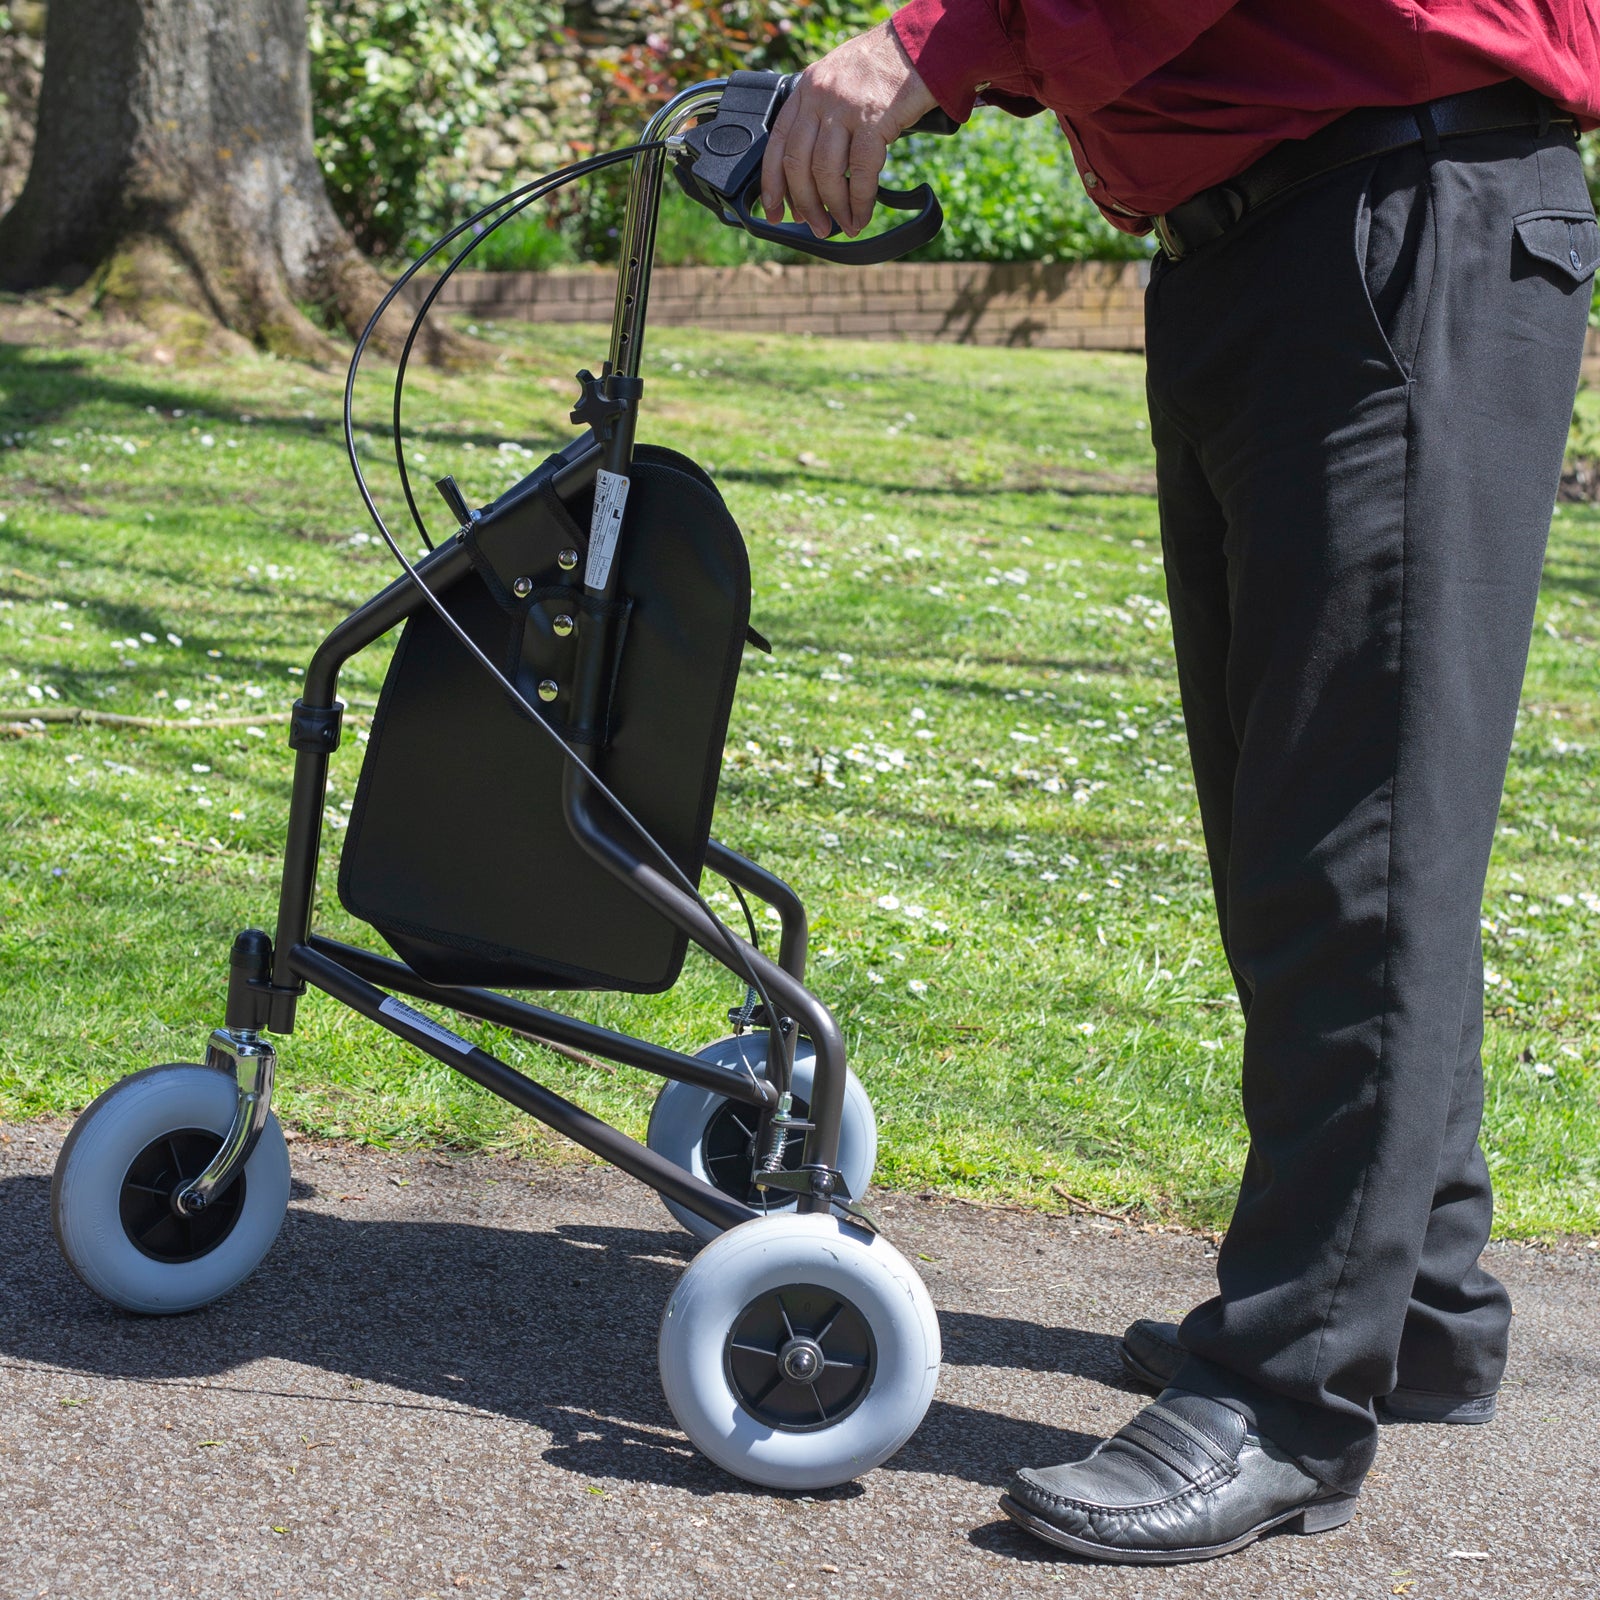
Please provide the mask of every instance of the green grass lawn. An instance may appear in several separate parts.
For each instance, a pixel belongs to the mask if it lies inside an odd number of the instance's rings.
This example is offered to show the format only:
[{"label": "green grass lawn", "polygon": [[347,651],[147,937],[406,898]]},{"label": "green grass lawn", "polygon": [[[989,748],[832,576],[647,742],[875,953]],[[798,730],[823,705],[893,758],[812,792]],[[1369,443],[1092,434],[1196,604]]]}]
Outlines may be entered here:
[{"label": "green grass lawn", "polygon": [[[748,652],[728,746],[717,833],[800,886],[814,918],[812,981],[837,1012],[882,1121],[882,1183],[1061,1206],[1064,1193],[1147,1217],[1213,1225],[1226,1221],[1244,1141],[1236,1099],[1240,1018],[1219,954],[1176,697],[1137,358],[735,337],[663,330],[652,335],[643,436],[691,452],[716,474],[753,547],[755,623],[776,645],[771,659]],[[113,1078],[156,1060],[194,1059],[222,1011],[228,941],[240,925],[271,922],[290,767],[282,719],[314,642],[392,573],[358,510],[337,434],[340,374],[262,358],[181,371],[126,354],[0,344],[0,709],[23,714],[71,705],[152,718],[246,719],[215,729],[61,726],[0,742],[0,1117],[75,1111]],[[1509,1237],[1600,1231],[1600,874],[1594,842],[1600,511],[1567,505],[1558,516],[1485,916],[1490,985],[1488,1146]],[[278,1109],[302,1130],[382,1142],[535,1149],[549,1141],[521,1117],[322,997],[309,997],[282,1054]],[[496,328],[496,365],[467,377],[417,376],[411,459],[424,481],[453,471],[476,504],[494,496],[570,433],[571,373],[605,353],[599,330]],[[576,1011],[687,1048],[716,1038],[739,986],[693,956],[680,987],[658,1000],[579,995]],[[632,1071],[586,1068],[485,1028],[485,1045],[637,1133],[656,1083]],[[335,760],[326,837],[336,849],[363,747],[349,735]],[[380,648],[346,669],[344,697],[370,709],[386,662]],[[335,903],[327,865],[321,927],[340,938],[363,936]],[[365,439],[381,482],[385,441],[381,429]],[[362,399],[375,427],[386,404],[376,385]]]}]

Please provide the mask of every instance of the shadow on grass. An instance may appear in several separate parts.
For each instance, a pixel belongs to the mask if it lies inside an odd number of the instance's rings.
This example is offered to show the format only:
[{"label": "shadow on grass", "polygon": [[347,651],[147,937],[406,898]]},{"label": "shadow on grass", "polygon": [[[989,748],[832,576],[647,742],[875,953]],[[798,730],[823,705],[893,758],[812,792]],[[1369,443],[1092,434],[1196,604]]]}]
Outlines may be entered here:
[{"label": "shadow on grass", "polygon": [[[999,700],[1016,693],[1015,687],[930,671],[926,636],[918,633],[915,618],[907,622],[901,639],[877,617],[873,627],[827,637],[808,632],[787,636],[774,632],[774,664],[792,671],[812,662],[822,664],[833,659],[843,646],[851,646],[853,653],[872,649],[871,680],[857,679],[857,687],[884,687],[911,703],[917,690]],[[1164,658],[1153,668],[1149,656],[1109,657],[1035,655],[1015,650],[990,653],[964,646],[959,653],[964,666],[1016,668],[1025,674],[1074,673],[1121,679],[1149,679],[1165,693],[1176,689],[1171,667]],[[1044,718],[1075,719],[1078,713],[1067,700],[1049,701],[1036,697],[1018,708]],[[896,665],[896,657],[910,657],[908,666]],[[1078,689],[1094,689],[1095,685],[1073,685]]]},{"label": "shadow on grass", "polygon": [[1593,527],[1584,530],[1589,538],[1583,543],[1564,534],[1558,546],[1551,551],[1546,563],[1541,591],[1547,598],[1566,594],[1582,595],[1592,601],[1600,601],[1600,560],[1589,554],[1593,548]]},{"label": "shadow on grass", "polygon": [[738,484],[754,488],[781,490],[799,486],[817,490],[825,488],[867,488],[884,495],[991,501],[1004,496],[1053,496],[1065,499],[1100,498],[1154,499],[1155,487],[1153,476],[1132,474],[1122,477],[1029,467],[1026,480],[1003,479],[995,483],[961,483],[946,476],[920,483],[862,479],[861,475],[808,468],[764,468],[721,466],[715,475],[719,483]]},{"label": "shadow on grass", "polygon": [[[48,1179],[18,1175],[0,1182],[0,1357],[151,1386],[190,1386],[283,1397],[237,1369],[268,1358],[403,1392],[407,1399],[377,1398],[356,1391],[291,1393],[309,1407],[411,1409],[441,1413],[440,1423],[469,1430],[485,1416],[526,1422],[551,1435],[543,1459],[580,1477],[668,1482],[697,1494],[726,1493],[733,1481],[689,1449],[662,1397],[655,1364],[660,1313],[693,1248],[683,1232],[569,1224],[530,1232],[461,1222],[348,1220],[297,1204],[259,1273],[218,1304],[187,1316],[143,1319],[116,1311],[78,1283],[51,1242]],[[1080,1433],[937,1400],[918,1434],[887,1466],[999,1486],[1019,1464],[1086,1454],[1094,1441]],[[951,1364],[1057,1369],[1115,1383],[1113,1342],[1105,1336],[965,1313],[940,1317]]]},{"label": "shadow on grass", "polygon": [[[60,423],[88,405],[102,404],[173,415],[177,411],[194,420],[236,418],[241,409],[238,397],[206,384],[204,373],[195,387],[105,374],[78,354],[41,350],[0,339],[0,428],[45,427]],[[1150,499],[1154,485],[1149,474],[1080,473],[1064,467],[1030,465],[1026,481],[964,484],[945,477],[930,483],[895,482],[808,468],[723,467],[717,474],[720,482],[777,490],[800,485],[866,488],[887,495],[933,495],[960,500],[987,499],[1003,495]],[[248,403],[253,427],[286,437],[314,439],[338,436],[338,425],[328,418],[294,415],[259,399]],[[469,443],[493,451],[507,438],[506,432],[418,421],[414,413],[407,423],[407,437],[427,436],[435,444],[457,446]],[[531,448],[559,449],[569,436],[535,425],[516,440]],[[370,428],[380,415],[369,394],[356,421]],[[333,394],[338,379],[332,368],[307,371]],[[774,392],[787,392],[794,375],[773,373],[769,381]],[[380,414],[386,427],[388,406]]]},{"label": "shadow on grass", "polygon": [[[258,396],[241,406],[238,394],[208,385],[210,374],[201,373],[193,387],[107,375],[81,356],[68,352],[47,352],[0,339],[0,429],[46,427],[61,423],[86,406],[101,404],[172,415],[175,411],[194,421],[235,419],[248,408],[252,427],[280,436],[307,439],[338,438],[340,425],[325,417],[307,417],[273,409]],[[423,435],[440,444],[458,445],[469,443],[494,452],[508,436],[506,432],[417,421],[413,418],[405,424],[408,439]],[[523,430],[516,441],[530,448],[559,449],[568,439],[544,427]],[[389,422],[389,405],[376,406],[370,393],[355,420],[362,429]],[[330,396],[340,391],[342,373],[318,367],[306,371]],[[228,380],[219,372],[214,381],[218,386]]]},{"label": "shadow on grass", "polygon": [[[109,631],[165,633],[175,615],[181,614],[191,649],[220,647],[265,658],[274,644],[282,653],[272,657],[275,663],[309,656],[309,645],[297,648],[289,641],[319,639],[337,620],[389,585],[396,570],[365,556],[352,555],[353,575],[369,576],[369,584],[357,592],[336,594],[234,574],[205,586],[197,585],[197,572],[148,557],[149,550],[162,548],[153,536],[138,552],[130,551],[127,536],[119,537],[113,560],[119,596],[161,585],[181,598],[155,611],[145,604],[106,595],[107,566],[89,567],[83,542],[51,539],[34,530],[10,524],[0,528],[0,551],[7,562],[42,561],[47,571],[31,573],[13,566],[0,586],[0,597],[23,601],[64,600],[76,615],[80,610]],[[271,641],[241,630],[269,615],[277,632]],[[162,538],[191,532],[170,517]],[[214,508],[202,506],[186,513],[196,521],[212,516]]]}]

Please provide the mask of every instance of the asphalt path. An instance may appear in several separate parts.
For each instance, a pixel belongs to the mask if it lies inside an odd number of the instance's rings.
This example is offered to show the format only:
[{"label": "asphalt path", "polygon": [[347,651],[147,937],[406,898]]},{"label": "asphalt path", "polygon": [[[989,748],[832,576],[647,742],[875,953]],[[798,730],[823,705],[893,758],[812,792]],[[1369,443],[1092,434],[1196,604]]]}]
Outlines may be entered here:
[{"label": "asphalt path", "polygon": [[1491,1255],[1517,1301],[1514,1354],[1498,1422],[1486,1429],[1388,1425],[1355,1521],[1329,1535],[1273,1537],[1224,1562],[1169,1569],[1091,1567],[1036,1543],[999,1516],[996,1495],[1014,1466],[1075,1458],[1143,1403],[1119,1373],[1114,1336],[1135,1315],[1177,1315],[1208,1290],[1212,1249],[1202,1237],[900,1196],[877,1197],[887,1233],[923,1270],[941,1317],[946,1363],[928,1420],[899,1456],[855,1485],[811,1497],[743,1486],[693,1453],[673,1424],[654,1369],[658,1315],[693,1246],[650,1193],[607,1170],[294,1143],[295,1196],[281,1237],[256,1276],[217,1306],[171,1320],[126,1317],[91,1296],[63,1265],[49,1232],[48,1177],[64,1128],[33,1124],[0,1129],[0,1595],[9,1600],[176,1596],[431,1597],[483,1596],[914,1597],[1022,1596],[1429,1597],[1600,1596],[1600,1251],[1495,1247]]}]

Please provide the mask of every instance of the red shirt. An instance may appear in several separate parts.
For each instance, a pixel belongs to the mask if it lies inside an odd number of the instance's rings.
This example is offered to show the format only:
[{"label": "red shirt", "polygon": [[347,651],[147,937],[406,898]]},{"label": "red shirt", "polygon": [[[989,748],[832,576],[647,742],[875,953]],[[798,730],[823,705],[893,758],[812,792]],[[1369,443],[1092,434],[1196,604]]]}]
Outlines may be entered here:
[{"label": "red shirt", "polygon": [[1416,104],[1516,77],[1592,126],[1600,122],[1600,7],[1592,0],[910,0],[892,22],[915,67],[945,111],[964,122],[978,96],[1022,115],[1049,108],[1069,137],[1086,189],[1116,225],[1132,232],[1204,188],[1234,176],[1283,139],[1302,138],[1356,107]]}]

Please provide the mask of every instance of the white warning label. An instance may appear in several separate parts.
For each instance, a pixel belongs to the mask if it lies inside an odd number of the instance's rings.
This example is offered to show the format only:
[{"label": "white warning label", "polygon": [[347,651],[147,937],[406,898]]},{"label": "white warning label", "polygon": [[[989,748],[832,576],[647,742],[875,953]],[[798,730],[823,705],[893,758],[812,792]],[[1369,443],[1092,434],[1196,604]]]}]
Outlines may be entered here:
[{"label": "white warning label", "polygon": [[443,1045],[462,1055],[470,1054],[474,1047],[471,1043],[415,1009],[392,997],[386,997],[379,1007],[380,1012],[408,1025]]},{"label": "white warning label", "polygon": [[617,545],[630,484],[628,477],[601,469],[597,471],[584,583],[591,589],[602,589],[608,580]]}]

